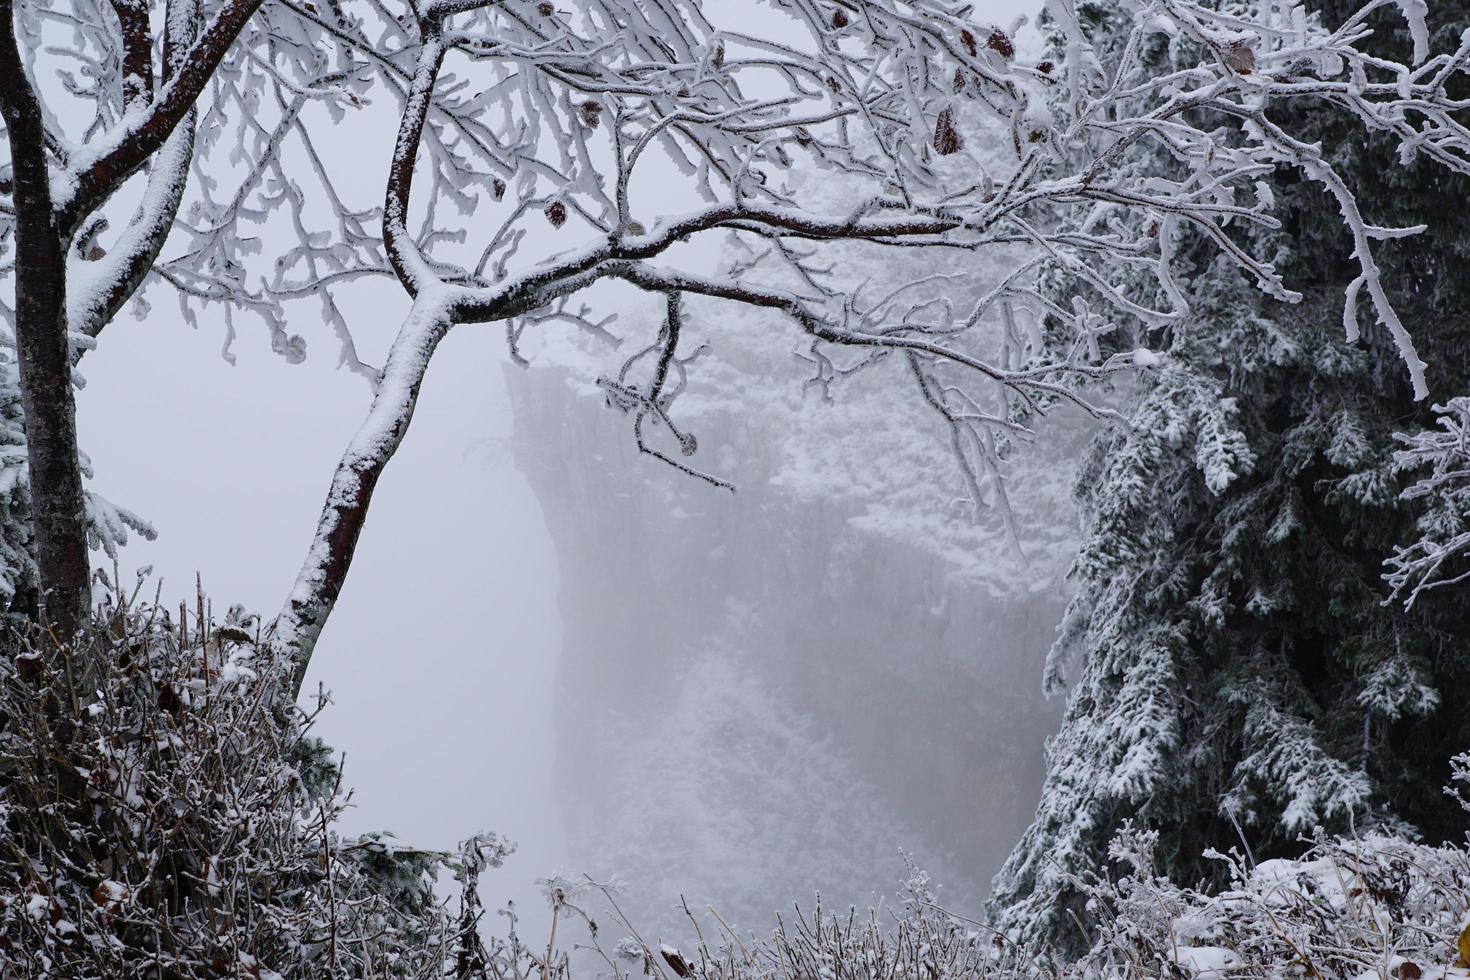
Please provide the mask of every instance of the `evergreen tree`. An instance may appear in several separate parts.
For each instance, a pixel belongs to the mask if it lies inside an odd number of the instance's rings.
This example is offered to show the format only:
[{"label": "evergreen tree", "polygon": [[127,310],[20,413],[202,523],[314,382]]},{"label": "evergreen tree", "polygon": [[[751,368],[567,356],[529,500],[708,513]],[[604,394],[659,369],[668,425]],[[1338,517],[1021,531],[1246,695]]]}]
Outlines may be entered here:
[{"label": "evergreen tree", "polygon": [[[1192,274],[1177,277],[1194,313],[1185,327],[1143,340],[1168,354],[1137,396],[1134,427],[1101,434],[1078,481],[1089,529],[1073,573],[1080,584],[1048,661],[1046,685],[1057,691],[1075,669],[1062,730],[1048,746],[1048,776],[1035,820],[996,881],[993,908],[999,923],[1020,936],[1074,952],[1084,943],[1085,903],[1078,882],[1110,873],[1107,845],[1128,820],[1157,831],[1159,864],[1182,883],[1220,883],[1225,867],[1201,855],[1244,842],[1258,859],[1301,852],[1316,828],[1340,833],[1373,825],[1439,840],[1459,834],[1454,803],[1441,793],[1451,757],[1470,743],[1470,721],[1452,698],[1470,679],[1470,614],[1441,590],[1408,609],[1386,600],[1381,563],[1396,544],[1411,537],[1415,513],[1401,501],[1393,466],[1394,432],[1428,422],[1428,405],[1465,390],[1469,373],[1470,287],[1455,272],[1470,244],[1464,225],[1434,219],[1470,203],[1470,182],[1426,160],[1400,170],[1395,140],[1363,137],[1353,121],[1301,107],[1267,107],[1269,116],[1307,127],[1334,169],[1349,177],[1368,221],[1390,226],[1429,225],[1429,231],[1380,250],[1384,279],[1432,370],[1430,399],[1415,403],[1387,335],[1368,327],[1357,344],[1342,338],[1343,290],[1358,272],[1334,202],[1318,186],[1287,170],[1270,181],[1285,224],[1266,239],[1285,281],[1305,296],[1294,305],[1263,297],[1188,233],[1177,244]],[[1412,43],[1401,21],[1381,13],[1370,20],[1381,52],[1403,57]],[[1106,4],[1091,4],[1081,14],[1120,43],[1131,23]],[[1442,44],[1470,17],[1470,6],[1460,0],[1436,8]],[[1314,5],[1326,23],[1340,23],[1348,5],[1332,1]],[[1176,42],[1154,38],[1161,60]]]}]

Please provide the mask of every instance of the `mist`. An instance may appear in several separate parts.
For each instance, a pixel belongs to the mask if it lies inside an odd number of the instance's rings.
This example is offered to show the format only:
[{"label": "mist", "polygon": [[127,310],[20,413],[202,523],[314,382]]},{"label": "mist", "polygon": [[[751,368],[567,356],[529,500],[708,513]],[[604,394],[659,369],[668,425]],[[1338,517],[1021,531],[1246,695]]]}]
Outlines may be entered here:
[{"label": "mist", "polygon": [[[411,462],[383,481],[374,504],[381,517],[362,535],[363,556],[312,671],[332,698],[317,732],[342,754],[355,805],[343,821],[345,833],[390,830],[417,847],[446,848],[482,829],[499,831],[520,847],[503,873],[486,879],[486,904],[510,898],[534,909],[539,904],[537,880],[562,866],[565,858],[559,803],[552,791],[555,703],[552,683],[559,650],[556,561],[537,500],[505,451],[510,419],[499,382],[500,337],[468,334],[451,339],[423,401],[416,436],[402,451]],[[292,365],[243,343],[236,367],[218,357],[219,337],[158,318],[115,325],[135,336],[96,352],[81,399],[82,432],[105,493],[156,520],[158,540],[131,542],[122,555],[123,580],[131,584],[138,568],[152,567],[144,592],[158,588],[166,601],[193,600],[196,574],[207,591],[269,615],[293,576],[316,520],[333,458],[357,423],[368,393],[360,378],[337,371],[328,358]],[[140,457],[124,437],[141,426],[159,434],[156,452]],[[136,377],[158,379],[140,390]]]},{"label": "mist", "polygon": [[[512,899],[536,918],[544,878],[612,884],[630,914],[672,932],[680,927],[682,899],[757,930],[792,902],[876,903],[924,869],[959,907],[974,909],[1033,811],[1043,772],[1042,741],[1055,728],[1061,706],[1040,697],[1040,664],[1067,595],[1061,576],[1076,530],[1064,452],[1051,451],[1031,475],[1044,489],[1024,508],[1044,554],[1034,564],[1001,541],[993,514],[982,523],[984,547],[956,562],[970,516],[947,508],[936,529],[911,539],[875,528],[873,498],[925,478],[941,488],[934,500],[890,503],[886,512],[916,512],[957,491],[941,434],[929,430],[919,473],[900,466],[859,498],[818,500],[823,483],[793,487],[760,406],[732,397],[710,408],[699,435],[740,489],[732,496],[639,457],[621,420],[602,406],[565,337],[551,339],[529,370],[510,367],[498,332],[466,330],[451,335],[429,373],[412,432],[378,489],[348,585],[316,654],[306,689],[330,697],[317,731],[343,755],[353,801],[343,832],[391,831],[416,846],[445,849],[474,832],[493,829],[519,844],[518,853],[482,887],[487,907]],[[246,330],[221,357],[222,324],[187,325],[168,302],[139,319],[124,314],[86,363],[77,419],[101,493],[155,522],[157,541],[133,540],[120,557],[124,582],[145,570],[145,591],[192,603],[196,586],[269,617],[297,568],[338,453],[360,419],[370,393],[360,377],[333,364],[330,330],[293,319],[313,356],[288,364]],[[360,357],[376,364],[406,306],[386,284],[342,293]],[[381,167],[355,166],[361,155],[384,162],[391,112],[329,149],[365,199],[378,191]],[[725,357],[727,365],[801,400],[801,362],[780,350],[769,361]],[[851,422],[870,427],[882,418],[853,393]],[[153,452],[140,456],[128,434],[153,432]],[[700,261],[714,268],[730,256],[707,247]],[[620,316],[642,315],[626,296]]]}]

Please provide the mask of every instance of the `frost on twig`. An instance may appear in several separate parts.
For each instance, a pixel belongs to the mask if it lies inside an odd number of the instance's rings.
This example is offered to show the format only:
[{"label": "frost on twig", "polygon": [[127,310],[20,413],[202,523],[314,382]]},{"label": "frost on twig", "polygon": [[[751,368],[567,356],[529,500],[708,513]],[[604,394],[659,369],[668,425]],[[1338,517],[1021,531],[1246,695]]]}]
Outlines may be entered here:
[{"label": "frost on twig", "polygon": [[1461,396],[1435,407],[1439,427],[1397,437],[1403,447],[1394,454],[1394,467],[1397,472],[1415,474],[1419,478],[1401,494],[1402,500],[1422,502],[1422,511],[1416,522],[1417,540],[1397,548],[1385,564],[1385,578],[1396,600],[1401,598],[1409,608],[1428,590],[1451,586],[1470,578],[1470,397]]}]

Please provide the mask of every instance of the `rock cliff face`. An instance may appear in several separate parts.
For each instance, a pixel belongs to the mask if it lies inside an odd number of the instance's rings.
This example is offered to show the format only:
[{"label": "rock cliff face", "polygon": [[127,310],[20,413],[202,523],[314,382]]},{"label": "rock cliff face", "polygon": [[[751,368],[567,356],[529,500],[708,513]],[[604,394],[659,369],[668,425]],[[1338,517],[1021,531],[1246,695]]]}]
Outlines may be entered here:
[{"label": "rock cliff face", "polygon": [[[1044,739],[1055,727],[1061,707],[1040,696],[1040,665],[1065,602],[1061,576],[1074,533],[1064,449],[1022,463],[1024,543],[1037,554],[1021,562],[991,521],[977,532],[963,507],[933,516],[957,491],[941,438],[894,424],[881,392],[859,389],[843,411],[802,429],[799,378],[780,397],[757,398],[749,380],[773,377],[773,364],[725,352],[726,360],[704,370],[705,400],[681,406],[697,423],[700,452],[740,485],[733,496],[638,455],[625,417],[606,409],[576,368],[508,369],[518,462],[541,502],[559,559],[564,647],[558,669],[558,782],[574,864],[592,875],[618,875],[630,917],[667,924],[682,892],[696,910],[709,903],[740,926],[765,929],[773,911],[822,891],[824,904],[867,904],[908,878],[900,847],[944,886],[946,902],[976,910],[992,876],[1031,816],[1039,793]],[[928,505],[904,488],[936,484]],[[842,458],[841,466],[809,463],[825,454]],[[879,476],[846,477],[842,466]]]}]

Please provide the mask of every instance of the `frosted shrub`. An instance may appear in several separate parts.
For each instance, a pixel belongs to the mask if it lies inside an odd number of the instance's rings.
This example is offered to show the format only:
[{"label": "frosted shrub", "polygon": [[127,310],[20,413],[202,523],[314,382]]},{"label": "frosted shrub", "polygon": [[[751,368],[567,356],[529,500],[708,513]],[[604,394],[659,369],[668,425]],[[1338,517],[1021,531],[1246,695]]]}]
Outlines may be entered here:
[{"label": "frosted shrub", "polygon": [[1102,921],[1085,965],[1097,974],[1126,976],[1379,977],[1383,978],[1443,976],[1460,962],[1459,936],[1470,904],[1470,857],[1463,847],[1432,847],[1385,835],[1320,841],[1301,859],[1252,862],[1238,854],[1212,856],[1229,864],[1231,883],[1214,895],[1178,887],[1153,874],[1146,855],[1154,835],[1130,830],[1121,836],[1113,852],[1130,863],[1132,870],[1119,881],[1091,887],[1089,909]]},{"label": "frosted shrub", "polygon": [[613,900],[613,916],[632,934],[606,949],[593,932],[593,947],[599,955],[600,974],[624,980],[643,975],[668,980],[754,980],[758,978],[850,978],[854,980],[926,980],[954,977],[1059,977],[1029,950],[1019,948],[991,928],[945,910],[938,904],[926,874],[914,870],[895,905],[859,910],[825,908],[819,896],[808,910],[797,905],[789,915],[777,916],[778,926],[768,938],[740,937],[712,907],[709,918],[716,931],[710,936],[685,904],[693,944],[677,948],[663,942],[651,942],[624,919]]},{"label": "frosted shrub", "polygon": [[[302,713],[278,692],[287,689],[277,665],[257,653],[261,640],[251,621],[235,614],[214,625],[202,608],[173,617],[155,605],[115,601],[81,651],[56,649],[15,631],[5,633],[0,650],[0,975],[6,978],[387,977],[484,977],[505,955],[480,943],[474,887],[481,869],[499,864],[509,848],[493,837],[474,838],[455,856],[404,848],[385,836],[342,840],[332,828],[347,801],[328,749],[310,734],[315,713]],[[466,890],[458,914],[434,896],[434,882],[443,868],[453,872]]]},{"label": "frosted shrub", "polygon": [[1402,499],[1425,502],[1417,523],[1417,537],[1406,546],[1398,548],[1386,563],[1385,579],[1410,607],[1425,590],[1455,585],[1467,579],[1466,557],[1470,554],[1470,397],[1461,396],[1435,407],[1439,427],[1397,436],[1402,446],[1395,454],[1394,464],[1397,471],[1417,475],[1417,480],[1403,492]]},{"label": "frosted shrub", "polygon": [[725,980],[849,978],[859,980],[938,980],[942,978],[1036,978],[1046,980],[1223,977],[1414,980],[1470,975],[1461,956],[1462,930],[1470,904],[1470,855],[1461,847],[1430,847],[1391,837],[1322,841],[1302,860],[1272,860],[1253,865],[1237,856],[1226,857],[1234,876],[1229,887],[1213,895],[1177,886],[1153,873],[1146,857],[1151,835],[1132,831],[1121,836],[1113,855],[1134,863],[1119,881],[1083,883],[1090,911],[1100,922],[1088,953],[1076,962],[1060,963],[1038,949],[1024,947],[980,922],[943,910],[919,890],[896,908],[835,912],[821,908],[783,921],[768,940],[743,939],[727,933],[713,946],[700,934],[684,949],[627,940],[607,961],[622,979],[646,974],[668,980]]}]

